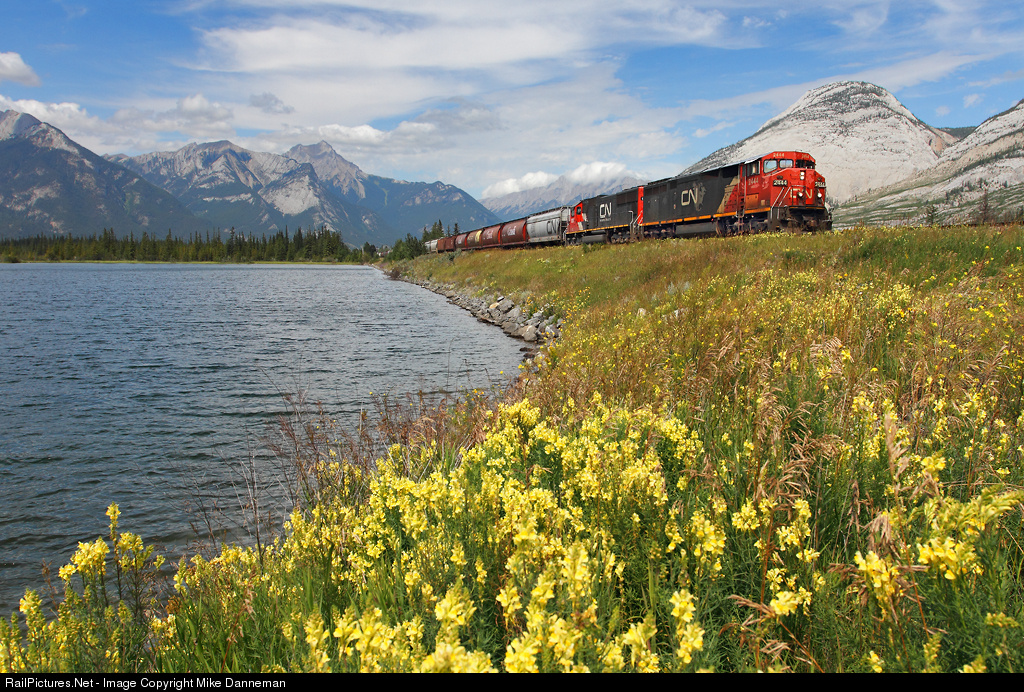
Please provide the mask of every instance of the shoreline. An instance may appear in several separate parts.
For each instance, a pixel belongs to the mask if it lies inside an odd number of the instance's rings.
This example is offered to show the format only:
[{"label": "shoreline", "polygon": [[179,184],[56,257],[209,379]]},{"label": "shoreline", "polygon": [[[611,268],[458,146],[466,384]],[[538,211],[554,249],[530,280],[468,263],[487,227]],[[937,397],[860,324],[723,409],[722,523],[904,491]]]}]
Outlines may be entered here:
[{"label": "shoreline", "polygon": [[422,280],[407,276],[392,276],[381,267],[382,272],[391,278],[415,285],[447,298],[450,303],[467,311],[480,321],[499,327],[510,337],[526,342],[526,346],[522,347],[524,363],[539,356],[541,348],[560,337],[563,320],[553,314],[547,314],[551,306],[545,306],[531,313],[526,312],[508,297],[502,294],[485,293],[474,296],[475,291],[458,290],[454,284]]}]

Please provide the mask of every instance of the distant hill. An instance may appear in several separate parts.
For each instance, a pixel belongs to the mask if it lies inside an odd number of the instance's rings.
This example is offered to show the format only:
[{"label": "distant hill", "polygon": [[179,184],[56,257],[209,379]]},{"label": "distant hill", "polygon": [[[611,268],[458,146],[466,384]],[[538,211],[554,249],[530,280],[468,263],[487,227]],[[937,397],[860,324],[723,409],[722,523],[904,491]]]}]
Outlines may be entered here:
[{"label": "distant hill", "polygon": [[76,236],[99,234],[106,228],[113,228],[118,236],[149,234],[162,239],[170,229],[179,238],[207,230],[210,225],[197,218],[172,195],[148,182],[140,176],[106,160],[69,139],[62,131],[29,115],[10,110],[0,112],[0,237],[17,238],[39,235],[64,234]]}]

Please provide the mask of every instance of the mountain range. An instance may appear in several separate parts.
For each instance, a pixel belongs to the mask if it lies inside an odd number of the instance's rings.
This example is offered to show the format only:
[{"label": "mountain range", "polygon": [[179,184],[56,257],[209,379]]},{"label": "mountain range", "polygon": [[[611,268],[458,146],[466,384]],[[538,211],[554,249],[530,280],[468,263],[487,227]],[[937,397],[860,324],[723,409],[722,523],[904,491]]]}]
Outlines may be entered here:
[{"label": "mountain range", "polygon": [[366,174],[324,142],[311,146],[297,145],[283,155],[250,151],[226,141],[191,145],[173,152],[157,152],[131,157],[118,155],[107,157],[177,197],[195,214],[215,226],[247,233],[275,232],[288,227],[325,225],[342,233],[347,242],[357,245],[390,243],[406,233],[416,233],[440,219],[469,228],[494,222],[496,218],[466,192],[445,183],[407,182]]},{"label": "mountain range", "polygon": [[468,229],[497,222],[497,218],[469,194],[445,182],[408,182],[367,174],[338,154],[326,141],[312,146],[297,145],[283,155],[250,151],[226,141],[188,145],[174,152],[157,152],[136,156],[115,155],[101,157],[74,142],[58,129],[26,114],[5,110],[0,113],[0,237],[25,237],[54,234],[85,235],[113,227],[118,236],[147,233],[161,237],[170,230],[178,238],[205,231],[226,231],[231,228],[248,235],[272,234],[289,228],[326,226],[341,233],[350,246],[389,244],[408,233],[416,234],[439,220]]},{"label": "mountain range", "polygon": [[[63,132],[26,114],[0,111],[0,237],[25,237],[40,234],[87,235],[111,226],[118,233],[187,236],[195,232],[236,230],[250,235],[271,234],[286,228],[327,226],[342,233],[349,245],[386,244],[438,221],[468,230],[644,183],[643,179],[621,171],[600,177],[570,173],[548,185],[478,202],[461,189],[444,183],[407,182],[368,174],[338,154],[327,142],[295,146],[283,154],[253,152],[226,141],[188,145],[176,151],[101,157],[69,139]],[[837,82],[808,91],[793,105],[741,141],[714,152],[686,169],[684,173],[720,166],[776,150],[797,150],[811,152],[825,177],[837,227],[866,223],[948,223],[1024,216],[1024,101],[974,127],[942,130],[923,123],[884,88],[863,82]]]}]

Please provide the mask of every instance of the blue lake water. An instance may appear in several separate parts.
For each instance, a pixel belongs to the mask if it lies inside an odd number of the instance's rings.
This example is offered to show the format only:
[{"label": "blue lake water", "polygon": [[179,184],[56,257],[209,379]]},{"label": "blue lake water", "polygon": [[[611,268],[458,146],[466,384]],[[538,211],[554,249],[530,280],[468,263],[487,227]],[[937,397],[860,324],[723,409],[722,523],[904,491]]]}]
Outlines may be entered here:
[{"label": "blue lake water", "polygon": [[121,527],[163,547],[170,558],[182,554],[194,540],[195,486],[229,512],[237,510],[238,462],[260,452],[259,439],[278,415],[288,411],[282,396],[302,390],[346,429],[355,429],[361,411],[373,411],[373,394],[429,393],[502,386],[520,362],[520,344],[435,295],[413,285],[389,280],[372,267],[281,265],[18,264],[0,266],[0,616],[10,615],[27,587],[42,588],[41,566],[66,564],[78,543],[107,533],[106,506],[117,501],[121,510]]}]

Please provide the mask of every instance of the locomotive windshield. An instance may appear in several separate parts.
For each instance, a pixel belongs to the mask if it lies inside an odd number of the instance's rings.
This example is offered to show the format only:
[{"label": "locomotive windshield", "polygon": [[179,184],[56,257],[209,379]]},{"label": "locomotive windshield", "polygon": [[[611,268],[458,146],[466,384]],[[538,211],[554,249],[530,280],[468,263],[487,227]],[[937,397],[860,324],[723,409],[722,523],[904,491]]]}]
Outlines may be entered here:
[{"label": "locomotive windshield", "polygon": [[799,168],[811,169],[815,169],[815,162],[808,160],[798,159],[796,162],[796,167]]}]

